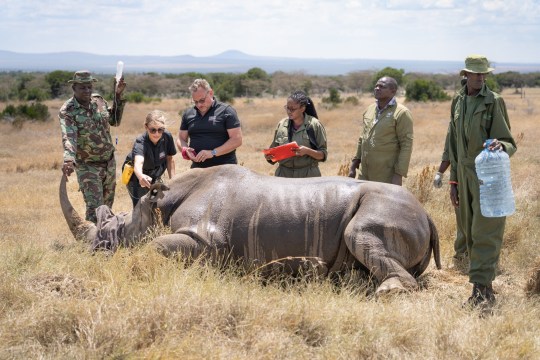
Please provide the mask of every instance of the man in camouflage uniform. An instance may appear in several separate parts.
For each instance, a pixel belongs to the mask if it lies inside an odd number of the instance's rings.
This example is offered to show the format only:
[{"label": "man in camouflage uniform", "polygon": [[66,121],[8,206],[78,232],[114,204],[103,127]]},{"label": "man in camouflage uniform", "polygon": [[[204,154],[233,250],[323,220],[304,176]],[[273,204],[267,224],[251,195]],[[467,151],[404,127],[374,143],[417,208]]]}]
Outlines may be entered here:
[{"label": "man in camouflage uniform", "polygon": [[396,80],[386,76],[378,80],[375,86],[374,95],[376,102],[368,107],[363,115],[363,133],[358,142],[357,152],[351,163],[348,176],[354,178],[360,163],[361,167],[359,179],[363,180],[383,182],[401,186],[403,177],[407,176],[413,145],[413,119],[409,110],[403,104],[398,104],[395,97],[398,87]]},{"label": "man in camouflage uniform", "polygon": [[87,70],[75,72],[73,79],[68,82],[72,84],[74,96],[64,103],[59,112],[59,116],[64,150],[62,172],[69,177],[75,168],[80,188],[86,204],[86,219],[95,223],[97,220],[95,211],[97,207],[104,204],[112,207],[115,193],[116,177],[116,165],[114,155],[114,146],[110,132],[110,125],[115,126],[120,125],[123,109],[125,104],[121,97],[126,85],[122,78],[115,87],[115,99],[111,109],[105,100],[98,94],[92,93],[93,83],[97,81]]}]

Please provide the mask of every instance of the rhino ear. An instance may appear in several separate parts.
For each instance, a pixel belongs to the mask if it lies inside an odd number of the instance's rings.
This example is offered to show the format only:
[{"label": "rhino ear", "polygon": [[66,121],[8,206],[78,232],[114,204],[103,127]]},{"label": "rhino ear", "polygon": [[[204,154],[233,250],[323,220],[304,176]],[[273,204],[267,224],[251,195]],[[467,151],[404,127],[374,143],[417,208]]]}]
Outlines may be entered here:
[{"label": "rhino ear", "polygon": [[149,191],[149,198],[150,202],[156,202],[164,197],[164,192],[169,190],[170,188],[166,185],[161,183],[157,183],[157,184],[152,185]]}]

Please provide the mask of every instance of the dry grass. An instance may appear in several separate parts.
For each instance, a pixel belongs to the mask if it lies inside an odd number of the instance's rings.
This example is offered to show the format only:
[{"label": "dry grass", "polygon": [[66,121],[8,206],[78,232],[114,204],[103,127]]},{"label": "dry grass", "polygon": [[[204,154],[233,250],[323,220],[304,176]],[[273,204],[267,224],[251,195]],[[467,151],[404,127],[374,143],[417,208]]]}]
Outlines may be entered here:
[{"label": "dry grass", "polygon": [[[537,110],[540,106],[540,89],[527,89],[527,100],[510,93],[504,93],[519,149],[512,161],[512,177],[518,212],[508,219],[500,267],[502,272],[494,283],[499,303],[493,316],[483,318],[460,307],[471,291],[466,277],[448,268],[452,255],[455,220],[448,196],[448,184],[441,189],[430,187],[435,167],[439,165],[449,113],[449,102],[435,104],[407,103],[415,118],[415,142],[409,176],[404,183],[422,202],[435,221],[440,234],[443,270],[437,271],[431,266],[420,279],[421,291],[378,300],[372,297],[373,284],[362,274],[348,274],[340,279],[261,281],[256,273],[244,273],[233,267],[221,270],[199,263],[187,265],[180,260],[163,258],[144,245],[131,249],[121,249],[113,255],[89,254],[84,246],[74,241],[61,215],[57,192],[62,154],[58,120],[43,124],[26,124],[20,129],[0,124],[0,313],[0,358],[149,358],[218,359],[347,358],[452,359],[471,358],[532,359],[540,357],[540,307],[538,283],[538,265],[534,258],[539,244],[538,165],[540,161],[536,145],[539,135]],[[243,166],[264,174],[273,174],[274,168],[264,160],[261,151],[270,144],[275,126],[283,114],[284,98],[237,100],[235,105],[243,123],[244,143],[237,153]],[[320,167],[324,176],[345,174],[356,145],[362,110],[373,100],[364,96],[357,107],[345,105],[331,111],[318,106],[321,120],[326,125],[329,141],[329,160]],[[161,103],[127,106],[123,125],[112,133],[118,140],[117,161],[121,162],[141,129],[145,115],[154,108],[163,110],[170,116],[170,126],[175,134],[180,121],[178,113],[188,103],[183,100],[165,100]],[[129,211],[132,204],[123,186],[119,185],[113,211]],[[67,185],[74,206],[82,212],[83,203],[74,179]],[[187,171],[189,164],[176,157],[178,172]],[[57,113],[61,102],[50,102],[51,115]]]}]

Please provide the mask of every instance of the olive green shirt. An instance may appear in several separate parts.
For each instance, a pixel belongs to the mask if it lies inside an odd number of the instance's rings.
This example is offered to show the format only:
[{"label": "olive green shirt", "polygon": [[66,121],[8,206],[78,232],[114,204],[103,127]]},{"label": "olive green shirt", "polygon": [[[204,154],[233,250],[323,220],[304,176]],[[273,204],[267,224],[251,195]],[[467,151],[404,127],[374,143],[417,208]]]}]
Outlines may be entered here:
[{"label": "olive green shirt", "polygon": [[411,112],[403,105],[399,104],[393,99],[384,110],[378,113],[377,103],[370,105],[363,114],[363,132],[359,140],[356,154],[354,158],[361,161],[361,169],[359,179],[391,183],[393,175],[398,174],[406,178],[411,157],[413,144],[413,120]]},{"label": "olive green shirt", "polygon": [[[315,140],[317,146],[317,150],[324,153],[324,158],[320,161],[325,161],[327,157],[327,139],[325,129],[318,119],[308,115],[304,115],[304,122],[295,132],[293,129],[293,134],[290,142],[288,136],[289,132],[290,120],[287,118],[282,119],[278,124],[275,132],[274,139],[270,147],[271,148],[289,143],[295,141],[300,146],[311,147],[307,128],[309,125],[314,130]],[[307,155],[299,156],[301,157],[296,156],[279,161],[279,165],[288,168],[298,169],[318,166],[319,161]]]},{"label": "olive green shirt", "polygon": [[450,181],[458,181],[457,172],[458,166],[466,166],[474,168],[475,158],[483,149],[483,145],[486,139],[498,139],[509,156],[513,155],[517,149],[515,142],[512,136],[509,119],[505,103],[502,97],[484,85],[477,96],[468,96],[466,85],[454,96],[451,107],[451,116],[449,132],[449,151],[451,166]]}]

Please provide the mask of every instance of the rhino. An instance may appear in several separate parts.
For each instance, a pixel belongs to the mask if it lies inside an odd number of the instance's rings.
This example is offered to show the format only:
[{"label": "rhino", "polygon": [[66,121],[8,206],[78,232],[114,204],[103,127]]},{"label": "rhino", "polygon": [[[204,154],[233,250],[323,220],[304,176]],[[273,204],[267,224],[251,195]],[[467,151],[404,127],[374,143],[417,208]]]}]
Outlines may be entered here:
[{"label": "rhino", "polygon": [[281,264],[280,270],[295,273],[301,271],[302,263],[307,260],[316,265],[320,272],[327,274],[354,268],[368,269],[377,281],[376,294],[419,289],[416,278],[426,270],[433,255],[437,269],[441,269],[438,233],[433,221],[413,194],[401,186],[337,176],[295,179],[261,175],[239,165],[222,165],[203,169],[191,169],[176,177],[166,186],[162,184],[153,185],[149,193],[142,198],[131,214],[115,215],[104,205],[98,209],[98,224],[87,223],[80,218],[69,202],[64,181],[60,188],[60,196],[63,213],[74,235],[99,247],[99,243],[114,242],[106,236],[118,237],[118,244],[131,245],[152,225],[152,208],[160,209],[163,222],[169,225],[172,233],[155,238],[150,243],[166,257],[174,254],[191,258],[204,255],[221,253],[250,265]]},{"label": "rhino", "polygon": [[150,190],[148,194],[142,197],[137,205],[131,213],[121,213],[115,216],[107,205],[100,205],[96,210],[97,220],[97,224],[84,220],[73,207],[68,197],[66,185],[68,179],[64,174],[60,180],[59,193],[61,208],[70,230],[75,238],[91,245],[92,250],[105,249],[115,251],[120,245],[129,246],[137,242],[156,221],[155,216],[155,210],[157,207],[157,201],[164,197],[164,191],[170,190],[165,184],[157,184]]}]

